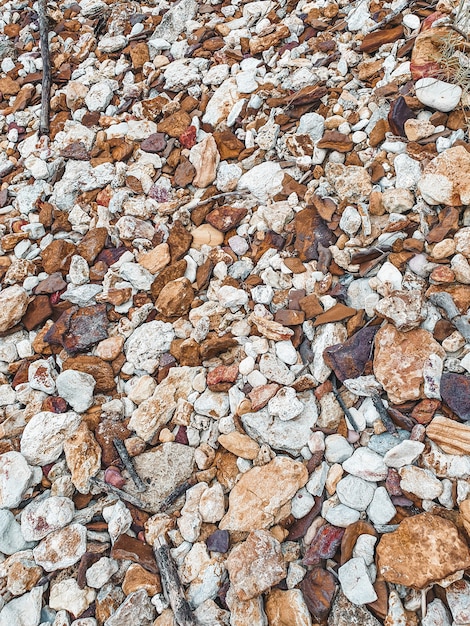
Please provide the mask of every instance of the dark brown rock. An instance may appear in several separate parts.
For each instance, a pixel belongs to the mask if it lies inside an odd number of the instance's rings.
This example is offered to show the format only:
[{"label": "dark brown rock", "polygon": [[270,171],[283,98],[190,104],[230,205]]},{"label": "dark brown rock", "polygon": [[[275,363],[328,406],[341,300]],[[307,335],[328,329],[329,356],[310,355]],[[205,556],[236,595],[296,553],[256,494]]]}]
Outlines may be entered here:
[{"label": "dark brown rock", "polygon": [[95,379],[96,383],[95,392],[108,392],[115,388],[114,374],[111,365],[97,356],[87,355],[80,355],[80,356],[68,358],[63,363],[62,369],[64,370],[72,369],[90,374]]},{"label": "dark brown rock", "polygon": [[348,136],[343,134],[338,131],[333,130],[329,131],[326,131],[323,136],[317,144],[319,148],[329,149],[344,153],[349,152],[353,149],[354,143],[350,140]]},{"label": "dark brown rock", "polygon": [[464,421],[470,420],[470,377],[460,374],[444,372],[441,378],[440,392],[443,400],[460,419]]},{"label": "dark brown rock", "polygon": [[227,232],[238,225],[247,214],[247,209],[228,206],[221,206],[223,207],[218,207],[209,213],[206,217],[206,221],[217,229],[223,232]]},{"label": "dark brown rock", "polygon": [[157,124],[157,128],[160,133],[165,133],[172,137],[177,138],[191,125],[191,119],[188,113],[182,110],[172,114]]},{"label": "dark brown rock", "polygon": [[319,256],[319,245],[327,248],[334,243],[335,237],[329,229],[324,221],[319,215],[315,209],[307,208],[297,213],[294,220],[295,232],[295,248],[298,252],[299,256],[302,261],[318,260]]},{"label": "dark brown rock", "polygon": [[200,354],[200,346],[194,339],[190,338],[186,339],[174,339],[170,347],[170,352],[171,354],[181,366],[195,367],[201,365],[202,362]]},{"label": "dark brown rock", "polygon": [[165,285],[172,281],[182,277],[186,271],[187,263],[183,258],[181,260],[171,264],[165,268],[160,272],[151,286],[151,295],[156,300]]},{"label": "dark brown rock", "polygon": [[41,324],[52,316],[53,312],[48,295],[38,295],[29,304],[25,314],[21,321],[28,332]]},{"label": "dark brown rock", "polygon": [[66,289],[67,285],[60,272],[55,272],[48,277],[44,280],[40,282],[34,290],[35,294],[51,294]]},{"label": "dark brown rock", "polygon": [[115,542],[111,551],[111,557],[118,560],[128,560],[137,563],[149,571],[155,574],[160,573],[153,553],[152,546],[126,534],[122,534]]},{"label": "dark brown rock", "polygon": [[181,259],[187,252],[191,246],[193,237],[179,220],[173,223],[167,242],[170,249],[171,259],[172,263]]},{"label": "dark brown rock", "polygon": [[188,312],[194,297],[194,291],[191,284],[187,278],[180,278],[166,284],[162,289],[155,303],[156,307],[164,316],[169,317],[182,316]]},{"label": "dark brown rock", "polygon": [[123,441],[131,436],[131,431],[127,429],[123,422],[110,419],[101,420],[94,431],[95,437],[102,450],[102,463],[105,468],[119,462],[119,458],[112,439],[117,438]]},{"label": "dark brown rock", "polygon": [[374,338],[379,326],[368,326],[360,330],[342,344],[336,344],[325,349],[323,355],[325,362],[335,373],[339,380],[343,381],[350,378],[355,378],[359,376],[363,373],[366,364],[370,359],[372,354]]},{"label": "dark brown rock", "polygon": [[88,161],[91,159],[91,154],[86,148],[82,141],[76,141],[66,146],[60,150],[60,156],[69,159]]},{"label": "dark brown rock", "polygon": [[87,232],[77,247],[77,253],[80,255],[91,265],[102,251],[106,243],[108,233],[106,228],[101,227],[91,229]]},{"label": "dark brown rock", "polygon": [[162,152],[165,148],[167,143],[165,137],[164,133],[153,133],[140,144],[140,147],[142,151],[150,153],[158,153]]},{"label": "dark brown rock", "polygon": [[189,160],[184,159],[177,167],[174,174],[174,184],[179,187],[185,187],[192,182],[196,175],[196,170]]},{"label": "dark brown rock", "polygon": [[289,309],[281,309],[275,313],[274,321],[279,323],[285,326],[293,326],[301,324],[305,321],[305,312],[301,311]]},{"label": "dark brown rock", "polygon": [[221,160],[237,159],[239,155],[245,147],[243,143],[229,130],[217,132],[212,133],[217,146]]},{"label": "dark brown rock", "polygon": [[76,252],[76,247],[73,243],[60,239],[56,239],[49,244],[42,252],[42,260],[44,271],[50,274],[59,271],[65,274],[69,270],[71,258]]},{"label": "dark brown rock", "polygon": [[201,343],[201,356],[204,361],[225,352],[239,343],[237,341],[229,332],[219,337],[214,333],[209,333],[206,339]]},{"label": "dark brown rock", "polygon": [[83,351],[102,340],[107,338],[108,320],[106,314],[106,305],[96,305],[94,306],[79,308],[74,306],[65,311],[45,335],[44,340],[53,345],[61,345],[71,354]]},{"label": "dark brown rock", "polygon": [[416,115],[408,106],[403,96],[399,96],[392,104],[388,116],[388,121],[391,130],[395,135],[405,137],[404,124],[409,119],[415,119]]},{"label": "dark brown rock", "polygon": [[336,584],[334,576],[329,572],[319,567],[316,567],[307,573],[299,586],[303,594],[305,601],[310,612],[316,621],[323,622],[328,615],[335,592],[336,588]]},{"label": "dark brown rock", "polygon": [[362,41],[359,50],[362,52],[369,53],[377,51],[383,44],[395,42],[403,36],[403,26],[400,25],[393,28],[377,30],[366,35]]}]

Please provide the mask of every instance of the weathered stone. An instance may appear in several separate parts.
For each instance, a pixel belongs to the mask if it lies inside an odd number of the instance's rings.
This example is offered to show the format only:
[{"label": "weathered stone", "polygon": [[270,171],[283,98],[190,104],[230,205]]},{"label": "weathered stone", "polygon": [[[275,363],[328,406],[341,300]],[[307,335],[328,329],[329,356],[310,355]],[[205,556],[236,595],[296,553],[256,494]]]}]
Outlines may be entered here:
[{"label": "weathered stone", "polygon": [[34,465],[45,465],[58,459],[62,452],[65,440],[77,429],[81,422],[81,418],[77,413],[69,412],[58,414],[51,412],[39,412],[31,418],[24,430],[21,441],[21,452],[28,462]]},{"label": "weathered stone", "polygon": [[166,284],[161,291],[155,304],[157,309],[166,317],[172,317],[181,316],[188,312],[194,297],[194,291],[188,278],[180,278]]},{"label": "weathered stone", "polygon": [[441,378],[440,393],[443,399],[447,404],[456,414],[459,418],[466,421],[470,419],[470,404],[468,400],[470,392],[470,377],[464,375],[448,372],[444,372]]},{"label": "weathered stone", "polygon": [[300,588],[302,592],[307,606],[313,618],[319,622],[324,621],[328,615],[336,589],[336,579],[331,573],[318,566],[308,572],[300,584]]},{"label": "weathered stone", "polygon": [[311,617],[301,591],[298,589],[292,589],[285,591],[278,589],[274,589],[269,594],[266,600],[265,607],[270,626],[311,626],[312,622]]},{"label": "weathered stone", "polygon": [[35,562],[48,572],[66,568],[78,562],[86,550],[86,529],[82,524],[75,523],[53,532],[46,536],[33,551]]},{"label": "weathered stone", "polygon": [[4,332],[12,327],[20,321],[22,317],[26,312],[29,300],[27,293],[21,286],[17,285],[11,285],[13,286],[7,287],[0,292],[0,332]]},{"label": "weathered stone", "polygon": [[435,205],[441,204],[453,206],[458,206],[470,203],[470,186],[468,182],[468,173],[470,173],[470,154],[461,146],[455,146],[441,153],[427,165],[418,184],[418,188],[423,198],[428,204]]},{"label": "weathered stone", "polygon": [[344,594],[340,591],[337,595],[333,603],[331,611],[328,620],[328,626],[380,626],[380,622],[363,606],[358,606],[349,601]]},{"label": "weathered stone", "polygon": [[78,429],[64,442],[64,451],[67,464],[72,474],[72,482],[79,492],[84,494],[89,493],[90,487],[90,479],[97,474],[101,466],[101,449],[92,433],[89,430],[85,423],[82,422]]}]

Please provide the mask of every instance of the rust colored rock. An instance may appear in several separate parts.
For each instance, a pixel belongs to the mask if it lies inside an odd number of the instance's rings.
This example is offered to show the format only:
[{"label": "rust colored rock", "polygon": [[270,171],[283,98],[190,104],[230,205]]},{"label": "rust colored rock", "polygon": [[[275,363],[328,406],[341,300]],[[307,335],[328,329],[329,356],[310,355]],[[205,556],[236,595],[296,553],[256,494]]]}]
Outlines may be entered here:
[{"label": "rust colored rock", "polygon": [[125,534],[121,534],[115,542],[111,551],[111,557],[118,560],[129,560],[140,565],[151,573],[155,574],[159,573],[158,567],[151,546],[135,538]]},{"label": "rust colored rock", "polygon": [[56,396],[49,396],[44,399],[41,408],[42,411],[49,411],[55,413],[63,413],[67,412],[67,402],[63,398]]},{"label": "rust colored rock", "polygon": [[403,96],[399,96],[392,104],[388,116],[388,121],[390,128],[394,135],[398,136],[407,137],[404,128],[405,122],[410,119],[415,119],[416,115],[408,106]]},{"label": "rust colored rock", "polygon": [[266,406],[270,399],[276,394],[280,387],[277,383],[270,383],[255,388],[247,395],[250,400],[252,405],[252,411],[255,412]]},{"label": "rust colored rock", "polygon": [[421,424],[428,424],[433,418],[434,414],[440,406],[440,401],[436,399],[424,399],[416,405],[413,409],[411,413],[411,417]]},{"label": "rust colored rock", "polygon": [[238,225],[247,214],[247,209],[228,206],[223,206],[215,209],[206,216],[206,221],[219,231],[227,232]]},{"label": "rust colored rock", "polygon": [[441,378],[440,392],[443,400],[460,419],[464,421],[470,420],[470,377],[460,374],[444,372]]},{"label": "rust colored rock", "polygon": [[445,358],[445,352],[441,345],[434,340],[431,333],[423,329],[414,329],[408,332],[399,332],[392,324],[386,324],[376,333],[375,341],[374,374],[387,392],[392,403],[400,404],[409,400],[415,400],[423,397],[423,367],[430,354],[436,354],[441,358]]},{"label": "rust colored rock", "polygon": [[319,567],[316,567],[307,573],[299,586],[303,594],[305,601],[310,612],[316,621],[323,622],[328,616],[336,589],[336,582],[334,576],[329,572]]},{"label": "rust colored rock", "polygon": [[295,232],[296,237],[294,245],[299,255],[301,261],[319,260],[319,244],[326,248],[334,243],[335,237],[326,225],[324,221],[314,209],[308,208],[296,213],[294,220]]},{"label": "rust colored rock", "polygon": [[22,319],[23,324],[28,331],[32,330],[36,327],[44,322],[52,316],[53,312],[48,295],[38,295],[29,304],[25,314]]},{"label": "rust colored rock", "polygon": [[185,159],[177,166],[174,175],[174,184],[179,187],[185,187],[193,181],[196,175],[196,170],[189,160]]},{"label": "rust colored rock", "polygon": [[426,237],[426,241],[429,243],[436,243],[440,242],[444,239],[455,234],[459,227],[459,218],[460,212],[455,208],[451,206],[445,206],[439,213],[438,217],[439,221],[437,225],[433,226]]},{"label": "rust colored rock", "polygon": [[164,133],[153,133],[140,144],[140,147],[142,151],[150,153],[158,153],[162,152],[165,148],[167,143],[165,137]]},{"label": "rust colored rock", "polygon": [[228,332],[220,337],[215,334],[209,333],[208,337],[201,343],[201,356],[203,360],[207,360],[225,352],[238,344],[237,340]]},{"label": "rust colored rock", "polygon": [[118,461],[119,458],[113,443],[113,439],[117,438],[123,441],[129,438],[132,433],[122,422],[109,419],[103,419],[97,426],[95,430],[95,437],[102,450],[102,462],[105,467],[107,467]]},{"label": "rust colored rock", "polygon": [[60,150],[60,155],[64,158],[85,161],[89,161],[91,158],[91,154],[86,148],[83,142],[77,141],[69,144]]},{"label": "rust colored rock", "polygon": [[157,574],[152,573],[145,569],[139,564],[136,563],[131,565],[127,570],[122,584],[122,588],[125,594],[128,595],[140,589],[145,589],[151,598],[162,590],[160,578]]},{"label": "rust colored rock", "polygon": [[157,128],[160,133],[165,133],[172,137],[177,138],[191,125],[191,119],[188,113],[182,110],[172,114],[157,124]]},{"label": "rust colored rock", "polygon": [[279,43],[284,38],[289,37],[290,33],[288,27],[283,24],[279,24],[274,26],[274,32],[264,36],[258,36],[252,37],[249,41],[249,47],[251,55],[255,55],[269,49]]},{"label": "rust colored rock", "polygon": [[374,338],[379,327],[368,326],[360,330],[342,344],[336,344],[325,349],[323,355],[325,362],[335,373],[339,380],[343,381],[352,378],[356,378],[362,374],[367,363],[370,359],[372,354]]},{"label": "rust colored rock", "polygon": [[234,133],[229,130],[217,132],[212,133],[217,146],[221,160],[237,159],[240,153],[244,150],[245,146],[235,135]]},{"label": "rust colored rock", "polygon": [[202,361],[200,353],[200,346],[193,338],[189,338],[187,339],[174,339],[170,347],[170,352],[171,354],[181,366],[187,366],[194,367],[200,365]]},{"label": "rust colored rock", "polygon": [[170,249],[172,263],[181,259],[187,252],[191,246],[193,238],[192,236],[180,221],[174,221],[167,243]]},{"label": "rust colored rock", "polygon": [[42,262],[45,273],[52,274],[55,272],[60,271],[64,273],[68,272],[72,256],[76,253],[77,250],[75,244],[61,239],[54,239],[42,252]]},{"label": "rust colored rock", "polygon": [[385,29],[381,29],[368,34],[364,38],[361,43],[359,50],[362,52],[369,53],[377,51],[383,44],[395,42],[403,36],[403,26],[400,25],[393,28]]},{"label": "rust colored rock", "polygon": [[194,291],[191,284],[187,278],[180,278],[166,284],[162,289],[155,303],[156,308],[166,317],[180,317],[188,312],[194,297]]},{"label": "rust colored rock", "polygon": [[345,531],[343,528],[339,528],[329,524],[323,524],[317,531],[303,559],[303,564],[308,566],[319,565],[323,559],[333,558],[342,540]]},{"label": "rust colored rock", "polygon": [[230,366],[226,366],[222,365],[215,368],[208,373],[206,381],[210,390],[215,392],[226,391],[231,387],[232,387],[238,376],[238,365],[235,364]]},{"label": "rust colored rock", "polygon": [[103,587],[96,599],[95,608],[95,615],[99,624],[104,624],[110,616],[115,613],[118,608],[125,600],[125,596],[120,586],[106,585],[108,586]]},{"label": "rust colored rock", "polygon": [[53,345],[61,345],[71,354],[87,350],[91,346],[108,337],[108,322],[105,305],[96,305],[94,306],[80,308],[76,307],[72,307],[65,311],[45,335],[44,340]]},{"label": "rust colored rock", "polygon": [[77,247],[77,253],[81,256],[91,265],[95,260],[103,249],[106,243],[108,233],[106,228],[101,227],[91,229],[87,232]]},{"label": "rust colored rock", "polygon": [[322,313],[316,317],[313,325],[317,326],[328,323],[340,321],[347,319],[351,317],[357,313],[357,310],[351,307],[349,307],[341,303],[338,303],[326,311]]},{"label": "rust colored rock", "polygon": [[377,533],[374,528],[370,523],[360,520],[359,520],[347,526],[343,535],[341,543],[341,555],[340,564],[342,565],[350,559],[353,554],[353,550],[359,536],[363,534],[368,534],[376,537]]},{"label": "rust colored rock", "polygon": [[85,422],[82,422],[78,429],[64,442],[64,449],[67,465],[71,472],[71,480],[77,490],[82,494],[88,494],[90,491],[90,478],[97,474],[101,465],[101,449],[95,438],[88,428]]},{"label": "rust colored rock", "polygon": [[162,270],[157,276],[151,287],[151,292],[152,298],[157,299],[164,286],[170,282],[179,278],[183,277],[186,270],[187,264],[186,260],[182,259],[180,261],[174,262]]},{"label": "rust colored rock", "polygon": [[325,312],[317,295],[313,294],[309,295],[304,297],[299,300],[299,305],[302,311],[304,311],[306,319],[311,319]]},{"label": "rust colored rock", "polygon": [[139,42],[134,45],[131,44],[130,49],[130,54],[132,62],[134,68],[141,69],[145,63],[149,61],[149,53],[148,46],[146,42]]},{"label": "rust colored rock", "polygon": [[416,589],[422,589],[460,570],[467,569],[470,565],[470,553],[467,545],[461,538],[456,526],[448,519],[428,513],[423,513],[403,520],[396,531],[383,535],[377,547],[378,573],[388,582],[404,585]]},{"label": "rust colored rock", "polygon": [[51,294],[66,289],[67,285],[62,276],[61,272],[55,272],[42,281],[38,284],[34,291],[35,294]]},{"label": "rust colored rock", "polygon": [[281,309],[275,313],[274,321],[284,326],[293,326],[302,324],[305,320],[305,314],[303,311],[299,311],[288,309]]},{"label": "rust colored rock", "polygon": [[317,144],[319,148],[334,150],[343,153],[349,152],[354,148],[354,144],[347,135],[345,135],[338,131],[333,130],[331,131],[326,131],[323,136]]},{"label": "rust colored rock", "polygon": [[91,375],[95,379],[96,383],[95,391],[100,392],[108,392],[114,389],[116,385],[114,378],[114,374],[111,365],[97,356],[87,355],[82,355],[75,357],[71,357],[64,361],[62,367],[63,371],[70,369],[87,373]]}]

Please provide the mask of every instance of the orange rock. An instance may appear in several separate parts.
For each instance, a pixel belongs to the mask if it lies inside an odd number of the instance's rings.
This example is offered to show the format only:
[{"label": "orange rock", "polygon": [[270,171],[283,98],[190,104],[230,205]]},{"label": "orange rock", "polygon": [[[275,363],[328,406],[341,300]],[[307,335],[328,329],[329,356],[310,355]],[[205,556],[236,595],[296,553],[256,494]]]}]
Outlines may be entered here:
[{"label": "orange rock", "polygon": [[135,591],[141,589],[145,589],[150,597],[162,591],[160,578],[158,575],[150,572],[137,563],[133,563],[127,570],[122,585],[122,589],[127,596]]},{"label": "orange rock", "polygon": [[191,123],[191,119],[187,112],[181,110],[174,113],[158,123],[157,128],[159,132],[166,133],[171,137],[178,138],[188,127]]}]

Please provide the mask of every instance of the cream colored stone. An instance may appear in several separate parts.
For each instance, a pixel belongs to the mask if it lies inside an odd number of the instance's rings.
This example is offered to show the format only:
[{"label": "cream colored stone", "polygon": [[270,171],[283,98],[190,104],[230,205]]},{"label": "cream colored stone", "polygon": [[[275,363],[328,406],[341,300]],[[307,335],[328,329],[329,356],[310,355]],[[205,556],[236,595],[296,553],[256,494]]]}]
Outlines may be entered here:
[{"label": "cream colored stone", "polygon": [[191,148],[189,159],[196,170],[196,175],[193,181],[194,186],[201,188],[207,187],[215,180],[217,172],[217,167],[220,161],[220,157],[216,143],[212,135],[208,134],[203,140]]},{"label": "cream colored stone", "polygon": [[150,251],[142,254],[138,258],[139,264],[152,273],[155,274],[159,272],[168,265],[171,259],[170,250],[167,243],[162,243]]},{"label": "cream colored stone", "polygon": [[97,474],[101,466],[101,449],[94,436],[90,431],[86,423],[82,422],[79,427],[64,443],[64,449],[66,461],[72,475],[72,481],[77,490],[83,494],[89,493],[90,487],[90,479]]},{"label": "cream colored stone", "polygon": [[252,438],[237,431],[233,431],[227,434],[223,434],[218,437],[218,442],[226,449],[237,456],[245,459],[254,460],[259,453],[260,447]]},{"label": "cream colored stone", "polygon": [[298,589],[292,589],[285,591],[278,589],[274,589],[269,594],[265,604],[265,608],[268,620],[270,626],[311,626],[312,620],[301,591]]}]

